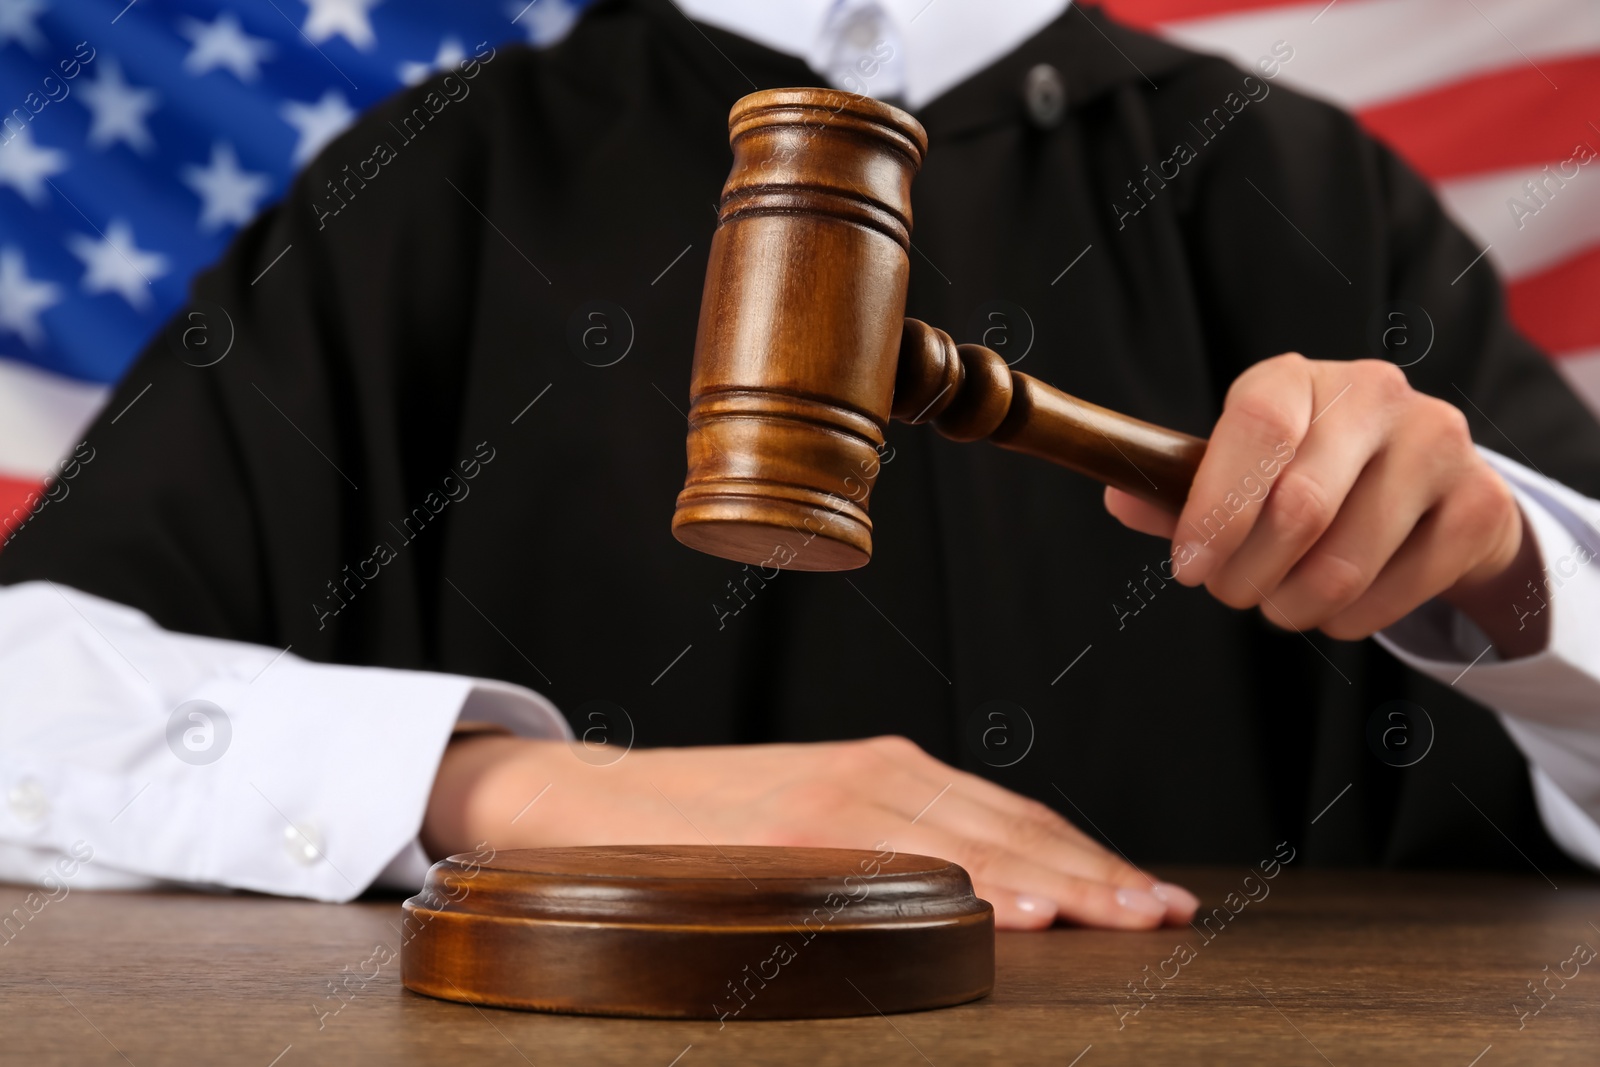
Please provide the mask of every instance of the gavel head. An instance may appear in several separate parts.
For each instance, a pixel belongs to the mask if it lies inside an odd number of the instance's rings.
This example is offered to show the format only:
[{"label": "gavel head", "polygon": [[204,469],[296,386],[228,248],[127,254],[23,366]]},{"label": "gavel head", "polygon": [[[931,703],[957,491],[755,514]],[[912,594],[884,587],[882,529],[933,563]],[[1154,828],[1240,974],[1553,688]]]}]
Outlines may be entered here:
[{"label": "gavel head", "polygon": [[686,479],[671,526],[679,542],[704,552],[765,567],[826,571],[859,567],[870,559],[872,525],[867,511],[892,403],[909,273],[910,185],[926,153],[926,133],[911,115],[868,98],[822,88],[762,91],[740,99],[729,115],[733,159],[709,256],[691,381]]}]

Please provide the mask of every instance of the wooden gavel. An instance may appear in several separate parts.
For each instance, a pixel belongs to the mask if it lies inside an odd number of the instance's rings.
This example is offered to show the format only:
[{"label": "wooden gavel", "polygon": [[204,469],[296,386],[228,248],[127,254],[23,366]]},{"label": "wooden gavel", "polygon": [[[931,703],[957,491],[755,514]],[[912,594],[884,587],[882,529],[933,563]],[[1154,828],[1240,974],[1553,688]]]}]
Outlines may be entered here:
[{"label": "wooden gavel", "polygon": [[728,118],[734,158],[709,256],[692,374],[687,476],[671,526],[678,541],[700,551],[764,567],[825,571],[857,568],[870,560],[872,524],[867,511],[888,419],[932,423],[944,436],[961,441],[983,440],[1049,460],[1174,511],[1181,509],[1207,442],[1084,402],[1009,367],[1000,355],[981,345],[956,345],[946,332],[904,316],[910,264],[911,183],[927,151],[927,133],[913,117],[887,104],[835,90],[799,88],[756,92],[737,101]]}]

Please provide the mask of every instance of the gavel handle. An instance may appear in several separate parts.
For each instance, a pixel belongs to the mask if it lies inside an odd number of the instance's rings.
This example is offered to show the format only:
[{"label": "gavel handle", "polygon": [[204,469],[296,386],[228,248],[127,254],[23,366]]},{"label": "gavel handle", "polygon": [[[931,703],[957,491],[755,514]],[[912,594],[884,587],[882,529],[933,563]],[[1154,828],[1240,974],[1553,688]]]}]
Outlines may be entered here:
[{"label": "gavel handle", "polygon": [[1079,400],[1026,374],[1013,372],[997,353],[981,345],[956,345],[947,333],[915,319],[906,318],[896,377],[892,417],[908,423],[931,422],[944,436],[964,442],[986,438],[1006,448],[1046,459],[1175,512],[1181,511],[1207,443],[1204,439],[1174,431]]}]

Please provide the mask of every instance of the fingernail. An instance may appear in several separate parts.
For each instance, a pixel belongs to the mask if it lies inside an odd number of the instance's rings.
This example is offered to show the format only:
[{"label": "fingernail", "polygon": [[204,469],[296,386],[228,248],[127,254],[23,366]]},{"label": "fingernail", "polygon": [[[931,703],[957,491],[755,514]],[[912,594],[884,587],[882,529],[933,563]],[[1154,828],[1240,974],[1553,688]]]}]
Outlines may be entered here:
[{"label": "fingernail", "polygon": [[1134,889],[1123,888],[1116,891],[1115,898],[1120,906],[1130,911],[1145,915],[1164,915],[1167,909],[1166,904],[1151,893]]},{"label": "fingernail", "polygon": [[1023,894],[1017,896],[1014,902],[1017,909],[1025,914],[1034,915],[1041,915],[1055,912],[1055,904],[1047,899]]},{"label": "fingernail", "polygon": [[1175,904],[1185,909],[1194,910],[1198,908],[1199,904],[1198,898],[1188,890],[1175,884],[1161,882],[1154,885],[1151,892],[1156,898],[1170,905]]}]

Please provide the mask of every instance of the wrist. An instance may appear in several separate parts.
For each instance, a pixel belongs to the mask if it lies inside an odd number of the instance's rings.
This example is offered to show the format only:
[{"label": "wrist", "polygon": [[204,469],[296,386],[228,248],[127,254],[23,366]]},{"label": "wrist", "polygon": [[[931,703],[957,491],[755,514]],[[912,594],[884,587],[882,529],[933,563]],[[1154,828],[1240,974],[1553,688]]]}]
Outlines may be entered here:
[{"label": "wrist", "polygon": [[1529,524],[1519,508],[1517,514],[1519,540],[1508,564],[1491,576],[1459,583],[1440,598],[1469,618],[1487,635],[1500,655],[1506,658],[1518,658],[1537,654],[1549,645],[1549,612],[1529,613],[1517,609],[1526,601],[1530,584],[1537,586],[1543,575],[1543,557]]},{"label": "wrist", "polygon": [[533,780],[528,768],[539,748],[551,744],[498,734],[468,733],[455,736],[447,747],[436,775],[419,839],[430,858],[436,860],[452,854],[477,848],[484,842],[503,848],[516,808],[506,809],[522,783]]}]

